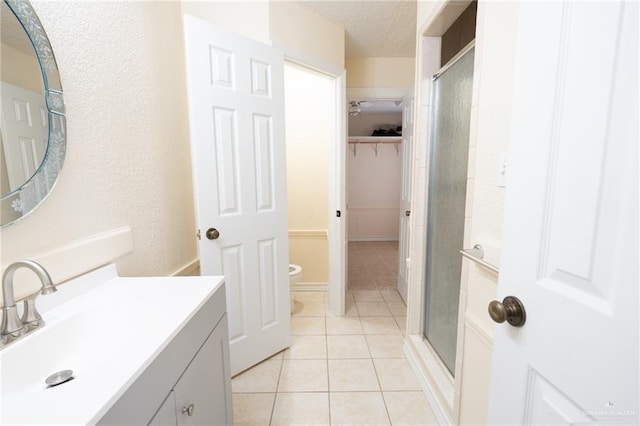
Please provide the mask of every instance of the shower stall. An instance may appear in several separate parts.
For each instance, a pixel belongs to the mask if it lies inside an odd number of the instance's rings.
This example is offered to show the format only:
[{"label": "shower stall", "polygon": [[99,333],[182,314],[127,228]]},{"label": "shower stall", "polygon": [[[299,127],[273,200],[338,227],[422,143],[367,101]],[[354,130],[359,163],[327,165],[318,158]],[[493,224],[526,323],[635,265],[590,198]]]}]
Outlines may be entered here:
[{"label": "shower stall", "polygon": [[455,376],[455,365],[458,323],[458,311],[462,261],[459,251],[463,248],[463,241],[467,179],[474,54],[474,47],[470,45],[449,62],[433,77],[432,92],[432,121],[427,196],[427,222],[425,288],[423,335],[440,358],[451,374]]}]

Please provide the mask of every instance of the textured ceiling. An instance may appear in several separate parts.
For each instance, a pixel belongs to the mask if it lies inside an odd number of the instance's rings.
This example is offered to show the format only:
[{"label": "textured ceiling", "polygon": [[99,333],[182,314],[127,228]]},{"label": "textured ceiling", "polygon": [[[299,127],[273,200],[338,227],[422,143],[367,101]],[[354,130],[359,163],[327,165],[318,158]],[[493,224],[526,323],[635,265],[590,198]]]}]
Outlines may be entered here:
[{"label": "textured ceiling", "polygon": [[345,0],[341,1],[323,0],[299,0],[303,4],[331,20],[343,24],[345,28],[345,57],[350,58],[373,57],[415,57],[416,5],[416,0]]}]

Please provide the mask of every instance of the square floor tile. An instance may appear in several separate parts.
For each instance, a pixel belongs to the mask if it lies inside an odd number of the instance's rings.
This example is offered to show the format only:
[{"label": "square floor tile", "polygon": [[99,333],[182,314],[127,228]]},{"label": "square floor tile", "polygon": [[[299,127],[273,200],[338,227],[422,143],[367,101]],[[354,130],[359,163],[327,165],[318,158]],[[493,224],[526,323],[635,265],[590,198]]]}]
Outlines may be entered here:
[{"label": "square floor tile", "polygon": [[326,317],[327,335],[342,335],[359,334],[363,334],[363,331],[361,323],[360,318],[356,317]]},{"label": "square floor tile", "polygon": [[310,393],[278,393],[276,397],[271,426],[272,425],[330,425],[329,408],[329,394],[325,392],[319,393]]},{"label": "square floor tile", "polygon": [[327,360],[284,360],[278,388],[278,392],[328,392],[328,383]]},{"label": "square floor tile", "polygon": [[267,360],[232,378],[232,389],[234,393],[250,393],[275,392],[276,390],[282,364],[282,360]]},{"label": "square floor tile", "polygon": [[366,341],[364,335],[329,335],[327,339],[328,359],[345,359],[370,358],[370,352]]},{"label": "square floor tile", "polygon": [[385,302],[356,302],[357,307],[360,317],[383,317],[392,316],[392,313]]},{"label": "square floor tile", "polygon": [[297,300],[296,303],[296,309],[293,315],[295,317],[322,317],[326,315],[326,306],[325,302],[305,302]]},{"label": "square floor tile", "polygon": [[331,421],[333,425],[390,425],[389,420],[381,392],[332,392],[330,395]]},{"label": "square floor tile", "polygon": [[377,359],[373,360],[382,391],[422,390],[407,360],[403,359]]},{"label": "square floor tile", "polygon": [[380,389],[373,364],[371,359],[358,359],[336,360],[332,359],[328,361],[329,367],[329,384],[331,392],[338,391],[379,391]]},{"label": "square floor tile", "polygon": [[396,316],[395,319],[398,326],[401,331],[402,335],[406,333],[406,325],[407,317],[405,316]]},{"label": "square floor tile", "polygon": [[359,313],[355,302],[346,302],[345,307],[345,316],[350,317],[355,317],[359,316]]},{"label": "square floor tile", "polygon": [[291,317],[291,329],[292,335],[326,335],[325,319],[324,317]]},{"label": "square floor tile", "polygon": [[253,394],[236,393],[232,394],[234,425],[250,425],[254,426],[259,425],[269,425],[271,418],[275,394],[273,393],[263,393]]},{"label": "square floor tile", "polygon": [[286,350],[284,354],[284,359],[327,359],[327,351],[326,336],[292,336],[292,342],[291,347]]},{"label": "square floor tile", "polygon": [[361,320],[362,326],[365,334],[401,334],[401,331],[393,317],[362,317]]},{"label": "square floor tile", "polygon": [[355,302],[355,299],[353,295],[352,291],[348,290],[346,291],[345,300],[347,303],[351,302]]},{"label": "square floor tile", "polygon": [[381,295],[386,302],[401,302],[402,304],[402,299],[399,293],[396,289],[389,289],[387,290],[380,290]]},{"label": "square floor tile", "polygon": [[425,397],[423,392],[382,392],[392,424],[397,425],[438,425],[436,418]]},{"label": "square floor tile", "polygon": [[283,359],[285,350],[283,350],[275,354],[269,358],[267,359],[270,360],[281,360]]},{"label": "square floor tile", "polygon": [[353,290],[354,297],[356,302],[383,302],[384,300],[382,296],[378,290]]},{"label": "square floor tile", "polygon": [[366,338],[372,358],[406,358],[403,352],[404,340],[404,336],[400,335],[366,335]]},{"label": "square floor tile", "polygon": [[407,313],[407,310],[405,305],[401,302],[387,302],[387,304],[393,316],[398,317],[406,317]]}]

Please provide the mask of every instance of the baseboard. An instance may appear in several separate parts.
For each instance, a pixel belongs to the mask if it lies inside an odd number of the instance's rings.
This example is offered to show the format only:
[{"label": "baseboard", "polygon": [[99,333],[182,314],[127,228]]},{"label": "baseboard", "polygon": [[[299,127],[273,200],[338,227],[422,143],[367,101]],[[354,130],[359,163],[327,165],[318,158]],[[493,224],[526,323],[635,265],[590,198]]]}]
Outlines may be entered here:
[{"label": "baseboard", "polygon": [[399,237],[349,237],[348,240],[350,242],[381,242],[392,241],[396,242],[399,241]]},{"label": "baseboard", "polygon": [[290,290],[299,292],[310,291],[327,291],[328,283],[326,282],[300,282],[293,285]]},{"label": "baseboard", "polygon": [[422,344],[416,342],[419,336],[407,336],[403,350],[405,356],[418,380],[423,392],[429,403],[434,413],[439,424],[444,425],[449,425],[453,424],[453,417],[452,408],[447,406],[446,397],[435,383],[427,365],[422,358],[418,351],[416,344]]},{"label": "baseboard", "polygon": [[313,238],[328,239],[328,231],[325,229],[289,229],[288,232],[288,238]]},{"label": "baseboard", "polygon": [[190,276],[195,275],[192,273],[200,269],[200,263],[198,258],[197,258],[170,274],[170,276]]}]

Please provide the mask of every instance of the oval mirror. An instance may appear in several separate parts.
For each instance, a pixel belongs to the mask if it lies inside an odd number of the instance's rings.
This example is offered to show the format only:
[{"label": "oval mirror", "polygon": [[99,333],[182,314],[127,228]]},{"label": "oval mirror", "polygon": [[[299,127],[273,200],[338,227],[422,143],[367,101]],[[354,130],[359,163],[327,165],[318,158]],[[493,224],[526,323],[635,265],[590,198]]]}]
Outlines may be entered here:
[{"label": "oval mirror", "polygon": [[59,74],[52,48],[45,32],[31,4],[25,0],[3,0],[0,12],[1,46],[0,81],[0,228],[5,227],[25,217],[41,204],[53,188],[64,162],[66,142],[65,108]]}]

